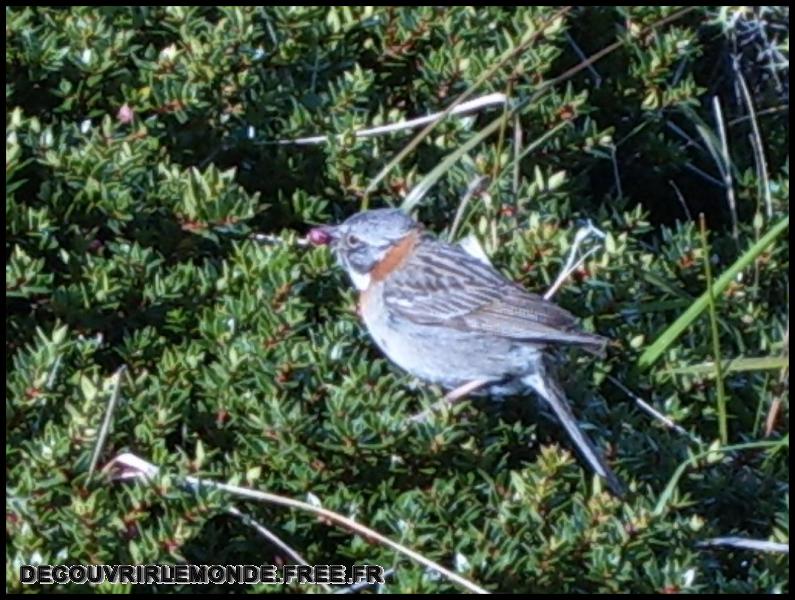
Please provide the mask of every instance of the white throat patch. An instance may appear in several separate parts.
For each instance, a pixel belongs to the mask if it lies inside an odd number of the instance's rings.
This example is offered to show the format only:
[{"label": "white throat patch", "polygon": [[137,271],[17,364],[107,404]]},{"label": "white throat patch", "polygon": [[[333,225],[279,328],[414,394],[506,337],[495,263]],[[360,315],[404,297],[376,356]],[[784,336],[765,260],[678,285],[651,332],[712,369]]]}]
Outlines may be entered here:
[{"label": "white throat patch", "polygon": [[363,291],[369,288],[371,280],[370,274],[364,273],[366,274],[359,273],[352,269],[349,269],[349,275],[354,285],[359,291]]}]

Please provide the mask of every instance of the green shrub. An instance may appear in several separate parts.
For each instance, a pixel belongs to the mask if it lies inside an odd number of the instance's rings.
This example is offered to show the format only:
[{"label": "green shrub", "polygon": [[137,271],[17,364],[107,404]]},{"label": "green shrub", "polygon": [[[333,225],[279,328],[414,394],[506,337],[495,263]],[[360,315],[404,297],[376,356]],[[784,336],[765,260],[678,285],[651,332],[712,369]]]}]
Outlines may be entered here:
[{"label": "green shrub", "polygon": [[[256,564],[290,560],[226,510],[231,503],[264,524],[314,563],[365,563],[396,567],[386,591],[452,591],[458,588],[399,555],[307,514],[182,487],[179,479],[188,474],[303,499],[314,498],[494,591],[541,592],[788,591],[788,555],[698,546],[702,540],[729,535],[788,542],[788,241],[778,235],[715,302],[720,359],[736,359],[722,373],[729,445],[771,440],[771,446],[707,454],[667,488],[679,464],[718,441],[722,418],[716,405],[715,344],[706,310],[646,368],[637,367],[640,355],[707,289],[703,263],[709,258],[715,278],[788,214],[788,9],[601,7],[564,10],[556,22],[551,7],[276,7],[258,8],[134,7],[6,8],[7,590],[20,591],[19,564],[36,562]],[[499,107],[443,121],[366,197],[365,187],[410,138],[410,133],[356,139],[354,131],[443,110],[482,76],[476,95],[499,91],[524,104],[517,116],[454,164],[418,207],[418,217],[439,234],[449,229],[469,182],[489,176],[488,193],[476,194],[463,212],[461,234],[476,233],[498,268],[533,291],[547,289],[561,267],[579,222],[589,218],[608,234],[604,250],[588,260],[555,299],[616,343],[605,360],[573,355],[564,380],[578,414],[633,492],[623,503],[600,491],[555,424],[527,397],[495,404],[473,399],[453,415],[414,427],[406,419],[439,396],[439,390],[415,385],[380,355],[357,320],[355,295],[327,252],[297,243],[313,223],[340,220],[363,206],[397,205],[434,166],[502,113]],[[120,398],[98,461],[100,467],[122,451],[134,452],[165,470],[155,483],[114,483],[89,471],[106,407],[117,386]],[[690,433],[683,436],[648,416],[613,380],[634,391]],[[558,127],[513,167],[519,133],[526,146]],[[333,136],[328,144],[300,145],[275,142],[316,135]],[[704,212],[709,229],[710,254],[704,254],[697,216]],[[613,44],[612,50],[586,67],[582,61]],[[523,44],[527,46],[497,69],[500,57]]]}]

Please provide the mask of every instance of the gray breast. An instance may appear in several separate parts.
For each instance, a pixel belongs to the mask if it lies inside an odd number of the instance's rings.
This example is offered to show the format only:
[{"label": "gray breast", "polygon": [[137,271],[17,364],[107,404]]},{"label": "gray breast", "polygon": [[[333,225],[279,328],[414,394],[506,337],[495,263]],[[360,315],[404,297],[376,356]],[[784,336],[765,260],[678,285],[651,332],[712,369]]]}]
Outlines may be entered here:
[{"label": "gray breast", "polygon": [[382,284],[377,282],[368,293],[367,301],[362,307],[362,315],[366,326],[374,341],[385,355],[398,366],[417,378],[451,389],[477,379],[500,381],[513,378],[527,372],[539,351],[536,346],[486,334],[468,332],[436,325],[423,325],[397,318],[385,312],[382,300]]}]

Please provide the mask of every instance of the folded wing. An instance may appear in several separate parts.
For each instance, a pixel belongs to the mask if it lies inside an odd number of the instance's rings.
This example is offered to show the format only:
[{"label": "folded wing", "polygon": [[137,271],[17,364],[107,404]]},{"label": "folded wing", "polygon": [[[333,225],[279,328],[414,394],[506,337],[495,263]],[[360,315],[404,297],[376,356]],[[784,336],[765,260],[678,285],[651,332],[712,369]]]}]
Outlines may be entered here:
[{"label": "folded wing", "polygon": [[429,240],[417,246],[415,257],[393,272],[385,282],[384,301],[393,314],[419,324],[438,325],[536,343],[561,343],[581,345],[592,351],[602,350],[606,339],[579,331],[576,320],[570,313],[537,295],[530,293],[504,277],[492,267],[469,255],[459,246]]}]

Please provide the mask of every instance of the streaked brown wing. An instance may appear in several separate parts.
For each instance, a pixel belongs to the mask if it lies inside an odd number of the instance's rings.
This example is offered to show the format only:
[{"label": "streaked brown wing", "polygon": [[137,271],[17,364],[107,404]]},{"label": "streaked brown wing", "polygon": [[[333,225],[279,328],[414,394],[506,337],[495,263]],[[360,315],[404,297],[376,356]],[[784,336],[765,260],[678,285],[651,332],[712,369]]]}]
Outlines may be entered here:
[{"label": "streaked brown wing", "polygon": [[385,282],[384,302],[393,314],[419,324],[437,324],[464,330],[480,332],[521,340],[543,342],[557,342],[590,345],[601,345],[601,338],[577,331],[576,320],[570,313],[537,295],[528,292],[505,278],[490,266],[471,256],[458,246],[424,239],[417,247],[415,256],[401,268],[393,271]]}]

